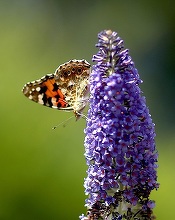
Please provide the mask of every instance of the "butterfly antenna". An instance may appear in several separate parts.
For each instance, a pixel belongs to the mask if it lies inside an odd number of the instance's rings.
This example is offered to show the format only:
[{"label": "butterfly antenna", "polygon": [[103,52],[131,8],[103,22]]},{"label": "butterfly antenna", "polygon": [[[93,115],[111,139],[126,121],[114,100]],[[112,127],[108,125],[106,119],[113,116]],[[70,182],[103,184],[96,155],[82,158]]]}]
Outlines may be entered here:
[{"label": "butterfly antenna", "polygon": [[79,117],[78,116],[77,120],[81,118],[86,119],[84,120],[88,121],[88,117],[84,114],[80,112],[76,112],[76,113]]},{"label": "butterfly antenna", "polygon": [[75,116],[72,116],[70,117],[64,121],[63,121],[57,125],[51,128],[54,130],[58,127],[62,125],[63,123],[63,127],[65,127],[67,122],[71,120],[69,119],[71,119]]}]

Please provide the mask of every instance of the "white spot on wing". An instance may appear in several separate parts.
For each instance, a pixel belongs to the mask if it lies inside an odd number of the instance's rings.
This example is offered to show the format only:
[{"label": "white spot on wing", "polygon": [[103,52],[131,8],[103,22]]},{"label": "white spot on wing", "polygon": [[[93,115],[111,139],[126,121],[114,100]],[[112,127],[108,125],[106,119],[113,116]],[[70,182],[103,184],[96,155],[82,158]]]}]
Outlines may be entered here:
[{"label": "white spot on wing", "polygon": [[43,99],[42,101],[43,95],[44,94],[40,94],[39,96],[38,94],[38,101],[40,104],[44,104]]},{"label": "white spot on wing", "polygon": [[37,87],[36,90],[38,92],[42,89],[39,87]]},{"label": "white spot on wing", "polygon": [[52,108],[57,109],[58,107],[53,105]]}]

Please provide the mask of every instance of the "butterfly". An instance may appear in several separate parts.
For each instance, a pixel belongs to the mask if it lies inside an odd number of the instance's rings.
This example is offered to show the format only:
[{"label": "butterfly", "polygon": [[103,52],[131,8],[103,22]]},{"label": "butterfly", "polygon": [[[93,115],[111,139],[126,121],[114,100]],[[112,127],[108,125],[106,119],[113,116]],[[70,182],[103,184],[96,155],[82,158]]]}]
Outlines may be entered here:
[{"label": "butterfly", "polygon": [[89,86],[90,64],[85,60],[78,60],[74,59],[59,66],[53,74],[48,74],[37,80],[30,82],[26,83],[23,88],[22,91],[25,96],[31,100],[43,105],[60,110],[69,111],[73,111],[77,120],[82,116],[82,112],[86,105],[88,101],[89,97]]}]

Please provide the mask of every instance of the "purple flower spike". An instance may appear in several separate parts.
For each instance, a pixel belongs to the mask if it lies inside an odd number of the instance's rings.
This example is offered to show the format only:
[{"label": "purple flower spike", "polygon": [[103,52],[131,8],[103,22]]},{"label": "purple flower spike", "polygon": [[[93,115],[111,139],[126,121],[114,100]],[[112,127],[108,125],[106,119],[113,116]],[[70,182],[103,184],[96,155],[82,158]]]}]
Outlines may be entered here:
[{"label": "purple flower spike", "polygon": [[90,78],[90,107],[88,114],[87,126],[85,130],[85,155],[88,167],[87,176],[84,183],[85,191],[88,196],[86,203],[88,210],[87,217],[83,215],[79,218],[83,220],[96,220],[100,219],[111,220],[121,220],[125,219],[129,220],[133,219],[144,220],[155,219],[152,210],[155,204],[149,198],[151,191],[158,188],[156,168],[157,157],[158,157],[155,146],[155,135],[154,126],[145,99],[138,85],[142,82],[127,49],[124,49],[123,41],[116,33],[109,30],[105,30],[98,34],[99,43],[96,45],[99,49],[98,54],[93,56],[93,61],[97,63],[93,66]]}]

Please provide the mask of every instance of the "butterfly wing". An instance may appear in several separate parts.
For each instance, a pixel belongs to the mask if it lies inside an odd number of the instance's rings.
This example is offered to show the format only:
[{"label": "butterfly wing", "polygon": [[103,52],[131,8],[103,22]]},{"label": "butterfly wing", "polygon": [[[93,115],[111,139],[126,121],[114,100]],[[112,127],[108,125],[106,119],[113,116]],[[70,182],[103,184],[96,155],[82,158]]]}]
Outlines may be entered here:
[{"label": "butterfly wing", "polygon": [[59,87],[59,86],[56,82],[55,78],[55,74],[47,74],[47,75],[38,80],[30,82],[24,85],[23,90],[22,90],[25,96],[34,101],[38,103],[49,107],[58,109],[63,108],[69,108],[69,104],[65,101],[65,98]]}]

